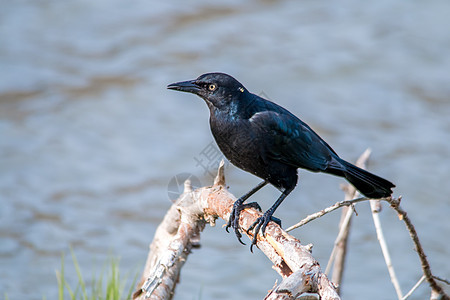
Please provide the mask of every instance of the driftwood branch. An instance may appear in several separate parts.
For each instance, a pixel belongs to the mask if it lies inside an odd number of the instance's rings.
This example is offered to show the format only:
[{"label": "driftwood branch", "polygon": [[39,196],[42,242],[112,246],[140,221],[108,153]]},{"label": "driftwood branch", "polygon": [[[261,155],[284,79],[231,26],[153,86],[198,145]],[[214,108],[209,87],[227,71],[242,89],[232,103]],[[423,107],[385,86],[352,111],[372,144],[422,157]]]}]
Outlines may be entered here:
[{"label": "driftwood branch", "polygon": [[[193,191],[189,182],[185,182],[185,191],[170,209],[157,229],[154,239],[150,246],[149,255],[137,291],[133,294],[133,299],[171,299],[180,274],[181,269],[191,250],[198,245],[200,234],[208,221],[212,226],[218,217],[227,220],[233,204],[236,199],[225,187],[225,179],[222,162],[213,186],[200,188]],[[312,245],[303,245],[296,239],[286,232],[301,226],[341,207],[353,205],[359,202],[371,199],[363,197],[355,199],[341,201],[321,211],[307,217],[297,224],[284,231],[276,224],[271,222],[267,225],[265,237],[258,235],[257,246],[274,264],[273,268],[282,276],[283,281],[271,290],[265,299],[295,299],[301,295],[312,293],[325,300],[332,299],[340,299],[335,286],[322,271],[317,261],[312,257],[311,252]],[[431,288],[431,299],[450,299],[436,280],[445,281],[433,275],[426,257],[414,227],[406,212],[400,206],[401,198],[389,198],[377,199],[388,202],[397,213],[400,219],[404,221],[412,239],[421,262],[424,276],[403,299],[406,299],[423,280],[427,281]],[[254,209],[247,209],[242,211],[239,223],[245,235],[247,228],[262,214]],[[247,234],[251,241],[253,237],[251,233]],[[350,210],[346,215],[352,215]],[[349,219],[343,222],[349,223]]]},{"label": "driftwood branch", "polygon": [[[225,187],[225,179],[223,171],[223,162],[221,164],[213,186],[200,188],[192,191],[190,184],[186,183],[184,192],[168,212],[163,221],[157,229],[137,291],[133,294],[133,299],[170,299],[173,294],[181,269],[191,249],[198,243],[199,235],[208,221],[212,226],[218,217],[227,220],[233,204],[236,199]],[[311,254],[312,245],[302,245],[300,241],[288,234],[272,221],[267,225],[265,237],[258,235],[257,246],[273,263],[273,267],[282,277],[284,281],[267,294],[266,299],[294,299],[305,293],[317,293],[322,300],[340,299],[334,286],[322,272],[319,264]],[[254,209],[247,209],[242,211],[239,223],[244,233],[249,227],[262,213]],[[248,234],[249,238],[253,238],[252,234]]]},{"label": "driftwood branch", "polygon": [[134,293],[133,299],[171,299],[182,267],[191,249],[198,244],[199,233],[204,226],[204,220],[192,216],[195,212],[195,207],[182,207],[185,194],[192,192],[190,182],[185,182],[185,192],[178,201],[178,205],[173,204],[157,229],[153,240],[151,244],[139,290]]}]

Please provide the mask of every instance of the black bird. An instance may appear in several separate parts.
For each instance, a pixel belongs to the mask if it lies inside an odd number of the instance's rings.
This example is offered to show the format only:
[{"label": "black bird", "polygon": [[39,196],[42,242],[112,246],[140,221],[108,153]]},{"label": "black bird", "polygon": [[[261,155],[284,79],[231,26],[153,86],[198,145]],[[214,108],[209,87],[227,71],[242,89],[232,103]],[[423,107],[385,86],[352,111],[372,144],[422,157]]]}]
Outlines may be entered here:
[{"label": "black bird", "polygon": [[210,111],[210,125],[212,133],[219,147],[228,160],[236,166],[263,179],[263,181],[235,202],[226,229],[232,226],[238,239],[243,244],[238,224],[240,212],[247,207],[260,207],[256,202],[244,204],[245,200],[268,183],[279,189],[282,193],[273,205],[250,227],[249,231],[256,227],[250,251],[257,240],[257,235],[260,230],[264,236],[266,226],[270,220],[279,220],[271,217],[276,209],[295,187],[298,179],[297,169],[302,168],[314,172],[322,172],[346,178],[357,189],[365,196],[371,198],[379,198],[391,196],[394,184],[378,176],[359,168],[340,158],[328,144],[306,124],[287,110],[276,104],[250,92],[239,82],[231,76],[223,73],[209,73],[200,75],[197,79],[170,84],[167,88],[180,91],[193,93],[204,99]]}]

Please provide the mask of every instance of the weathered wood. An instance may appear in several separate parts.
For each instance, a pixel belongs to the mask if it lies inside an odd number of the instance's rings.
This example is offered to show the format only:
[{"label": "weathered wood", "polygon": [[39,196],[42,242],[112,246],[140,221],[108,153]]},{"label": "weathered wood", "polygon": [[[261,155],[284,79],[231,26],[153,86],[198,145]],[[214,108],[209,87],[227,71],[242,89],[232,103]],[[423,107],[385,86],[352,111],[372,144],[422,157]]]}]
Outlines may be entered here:
[{"label": "weathered wood", "polygon": [[151,245],[141,280],[140,287],[133,295],[133,299],[171,299],[182,267],[192,247],[196,246],[200,232],[204,226],[204,220],[201,218],[191,217],[195,212],[195,207],[192,202],[192,198],[188,197],[189,193],[192,192],[189,184],[185,184],[185,192],[169,210],[161,223],[158,227]]},{"label": "weathered wood", "polygon": [[[200,233],[208,221],[212,226],[218,217],[227,220],[233,204],[236,199],[226,188],[222,162],[213,186],[200,188],[192,192],[189,182],[185,183],[185,191],[170,209],[159,226],[155,234],[137,292],[133,295],[133,299],[171,299],[183,265],[192,248],[198,244]],[[302,245],[299,241],[286,232],[294,229],[341,207],[352,205],[358,202],[371,200],[367,198],[358,198],[338,202],[331,206],[307,217],[297,224],[285,231],[272,221],[267,225],[265,237],[258,235],[257,246],[273,263],[273,267],[283,278],[281,284],[271,290],[265,299],[293,299],[306,293],[314,293],[324,300],[333,299],[340,299],[335,287],[321,270],[320,266],[311,254],[311,245]],[[401,197],[397,198],[388,197],[379,200],[388,202],[404,222],[410,234],[420,258],[425,279],[431,287],[431,299],[449,299],[448,295],[437,283],[428,262],[413,225],[406,212],[400,206]],[[262,214],[254,209],[245,209],[241,214],[239,222],[244,234],[248,235],[250,240],[254,237],[246,232],[247,228]]]},{"label": "weathered wood", "polygon": [[[340,288],[341,286],[345,265],[347,250],[348,238],[350,233],[351,221],[353,214],[352,207],[343,207],[341,214],[341,219],[339,225],[339,231],[338,238],[336,238],[331,257],[326,269],[326,274],[328,274],[328,267],[334,259],[333,270],[331,277],[332,281],[336,284],[338,293],[341,294]],[[349,184],[344,186],[345,196],[345,200],[350,200],[361,196],[354,186]],[[366,149],[356,162],[356,166],[366,170],[366,163],[371,153],[371,149]]]},{"label": "weathered wood", "polygon": [[[173,294],[181,269],[191,249],[195,244],[206,222],[213,224],[218,217],[227,220],[233,204],[236,198],[226,189],[222,163],[219,169],[214,185],[210,187],[205,187],[192,191],[188,183],[185,187],[185,191],[170,209],[155,234],[137,292],[133,295],[133,299],[170,299]],[[312,245],[304,246],[295,238],[284,231],[275,222],[270,222],[266,229],[266,236],[258,235],[257,246],[274,264],[273,268],[285,279],[272,293],[281,291],[294,297],[306,292],[319,294],[323,300],[340,299],[333,285],[322,271],[318,262],[311,254]],[[245,209],[241,214],[239,222],[244,234],[249,227],[262,213],[254,209]],[[296,299],[294,298],[267,298],[271,299]],[[253,238],[252,234],[248,234],[249,238]]]}]

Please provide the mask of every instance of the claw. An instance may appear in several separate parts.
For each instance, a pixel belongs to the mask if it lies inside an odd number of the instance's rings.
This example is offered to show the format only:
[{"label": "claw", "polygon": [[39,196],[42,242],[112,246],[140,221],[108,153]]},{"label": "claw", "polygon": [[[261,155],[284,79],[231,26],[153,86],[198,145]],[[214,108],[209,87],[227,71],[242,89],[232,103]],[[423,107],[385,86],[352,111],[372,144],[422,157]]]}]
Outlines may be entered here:
[{"label": "claw", "polygon": [[236,216],[236,214],[239,219],[239,214],[238,209],[242,204],[239,198],[233,205],[232,211],[231,211],[229,219],[227,223],[226,228],[227,233],[229,233],[229,228],[231,227],[235,228],[234,223]]},{"label": "claw", "polygon": [[249,234],[250,234],[250,233],[255,227],[258,223],[259,218],[247,229],[246,233]]},{"label": "claw", "polygon": [[227,224],[225,228],[227,233],[229,233],[229,228],[231,227],[230,223],[231,215],[230,213],[230,217]]},{"label": "claw", "polygon": [[260,206],[255,202],[244,204],[243,203],[252,195],[267,184],[268,182],[264,180],[264,181],[259,184],[247,193],[234,202],[232,210],[230,214],[229,219],[226,226],[226,230],[229,234],[229,227],[233,227],[236,236],[241,244],[246,245],[241,239],[242,235],[239,231],[239,217],[241,211],[247,208],[253,208],[257,209],[261,211]]},{"label": "claw", "polygon": [[262,210],[260,206],[257,202],[250,202],[252,203],[243,204],[242,206],[242,210],[246,209],[247,208],[252,208],[256,209],[261,212]]},{"label": "claw", "polygon": [[248,234],[254,228],[256,229],[254,230],[252,242],[250,247],[250,251],[253,252],[253,246],[257,244],[257,237],[260,230],[263,236],[265,235],[265,230],[267,225],[270,221],[274,221],[276,223],[281,226],[281,220],[272,216],[276,209],[293,189],[295,187],[291,187],[287,189],[283,191],[283,192],[277,200],[272,206],[269,210],[268,210],[251,225],[247,231]]},{"label": "claw", "polygon": [[238,240],[242,245],[247,245],[240,239],[242,238],[242,234],[239,231],[239,221],[240,211],[242,210],[242,206],[244,205],[242,205],[238,207],[237,208],[235,211],[234,217],[232,222],[231,225],[234,229],[235,234]]},{"label": "claw", "polygon": [[242,236],[241,233],[237,230],[239,229],[235,229],[235,234],[238,240],[242,245],[247,245],[241,240]]},{"label": "claw", "polygon": [[281,220],[277,218],[272,216],[266,212],[263,216],[260,217],[248,228],[247,233],[250,234],[250,230],[251,231],[255,228],[252,241],[250,248],[250,250],[253,254],[253,246],[257,244],[257,238],[259,231],[264,237],[265,235],[265,231],[267,226],[270,221],[273,221],[280,226],[281,226]]},{"label": "claw", "polygon": [[241,239],[242,235],[239,230],[240,229],[239,222],[239,217],[242,210],[249,208],[253,208],[257,209],[261,211],[261,209],[258,203],[254,202],[246,204],[242,204],[242,202],[239,198],[234,204],[231,212],[230,215],[229,219],[225,228],[228,233],[230,232],[229,229],[231,227],[233,228],[236,236],[238,240],[241,244],[246,245]]},{"label": "claw", "polygon": [[281,219],[277,218],[273,216],[271,217],[271,221],[275,222],[277,224],[281,227],[282,227]]},{"label": "claw", "polygon": [[253,249],[252,249],[255,244],[256,246],[256,240],[254,244],[253,240],[252,243],[250,247],[251,254],[252,252],[253,254]]}]

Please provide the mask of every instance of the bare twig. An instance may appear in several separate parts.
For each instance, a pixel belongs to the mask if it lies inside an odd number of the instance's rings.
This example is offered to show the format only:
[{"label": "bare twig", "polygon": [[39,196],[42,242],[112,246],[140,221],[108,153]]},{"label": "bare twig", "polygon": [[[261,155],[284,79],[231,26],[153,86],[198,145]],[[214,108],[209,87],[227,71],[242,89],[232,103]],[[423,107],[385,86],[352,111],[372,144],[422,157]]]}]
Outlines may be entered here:
[{"label": "bare twig", "polygon": [[[432,290],[432,294],[431,299],[450,299],[443,289],[437,284],[436,279],[449,284],[449,281],[432,275],[430,267],[414,227],[407,214],[400,206],[401,196],[397,198],[386,197],[375,200],[371,203],[371,210],[377,213],[381,210],[380,201],[387,201],[399,216],[400,220],[404,221],[412,239],[420,259],[422,268],[424,275]],[[350,200],[346,200],[338,202],[331,206],[308,216],[296,224],[290,227],[286,231],[288,232],[304,225],[341,207],[348,206],[352,206],[356,203],[373,199],[363,197]],[[378,237],[382,246],[383,252],[391,277],[399,299],[403,299],[399,284],[394,272],[392,266],[388,252],[385,252],[387,248],[382,231],[376,231]],[[331,261],[336,257],[336,245],[332,252],[326,271],[327,274],[331,266]],[[344,219],[341,223],[345,224],[350,218],[351,213],[347,212],[345,215]],[[341,230],[334,245],[345,235]],[[377,214],[373,213],[374,219],[374,222],[380,224],[379,219]],[[377,232],[381,232],[380,236]],[[346,229],[341,227],[342,230]]]},{"label": "bare twig", "polygon": [[420,285],[425,279],[425,276],[423,275],[416,284],[412,287],[410,291],[401,298],[402,300],[406,300],[408,297],[412,295],[412,294]]},{"label": "bare twig", "polygon": [[447,284],[448,285],[450,285],[450,281],[444,278],[443,278],[436,276],[433,275],[433,278],[437,280]]},{"label": "bare twig", "polygon": [[444,291],[441,286],[437,284],[433,275],[428,261],[426,257],[425,253],[421,244],[414,226],[408,216],[406,212],[400,207],[401,197],[388,201],[391,205],[391,206],[397,213],[400,220],[403,220],[407,228],[412,239],[421,262],[422,269],[427,281],[432,289],[432,294],[437,295],[442,299],[450,299],[448,295]]},{"label": "bare twig", "polygon": [[[382,230],[381,223],[379,217],[379,212],[381,211],[381,207],[380,200],[369,200],[373,219],[376,230],[377,235],[388,270],[392,282],[396,291],[398,299],[402,299],[402,292],[391,261],[390,256],[387,245],[385,241],[384,235]],[[361,156],[359,160],[359,167],[365,169],[367,161],[371,152],[368,148]]]},{"label": "bare twig", "polygon": [[[342,244],[346,244],[346,239],[348,235],[348,229],[353,211],[348,207],[347,206],[347,210],[343,220],[342,223],[343,226],[340,227],[340,230],[335,240],[334,246],[325,270],[325,273],[328,275],[330,271],[332,263],[336,258],[339,250],[337,249],[342,249],[342,252],[346,252],[342,248],[346,246]],[[341,255],[346,255],[343,253],[341,253]],[[343,266],[343,262],[342,265],[340,266]]]},{"label": "bare twig", "polygon": [[350,200],[345,200],[337,202],[333,205],[326,208],[320,211],[307,216],[299,222],[286,229],[286,232],[288,232],[305,225],[310,222],[327,214],[336,210],[341,207],[354,205],[356,203],[369,200],[371,199],[366,197],[360,197],[362,198],[358,198]]},{"label": "bare twig", "polygon": [[[334,261],[333,267],[332,280],[334,283],[338,285],[338,293],[340,293],[341,284],[344,270],[347,248],[348,237],[350,232],[351,220],[353,213],[351,207],[344,207],[341,214],[341,219],[339,227],[339,232],[336,239],[329,261],[327,265],[325,273],[328,274],[331,267],[331,263]],[[345,193],[345,200],[350,200],[360,196],[358,191],[351,185],[347,185],[344,187]],[[366,149],[356,162],[357,166],[364,169],[367,161],[370,155],[371,151],[370,149]]]},{"label": "bare twig", "polygon": [[376,230],[377,236],[386,264],[390,277],[398,298],[398,299],[402,300],[403,296],[400,285],[396,276],[395,272],[390,256],[387,244],[386,243],[380,221],[379,216],[377,204],[378,200],[370,200],[370,205],[375,228]]},{"label": "bare twig", "polygon": [[[432,292],[437,298],[435,299],[449,300],[449,297],[442,288],[437,284],[435,276],[432,275],[429,264],[414,227],[406,212],[399,206],[402,198],[401,196],[397,198],[391,198],[391,197],[376,199],[379,200],[388,202],[397,213],[400,220],[403,220],[415,246],[416,252],[418,253],[424,275],[432,290]],[[302,226],[320,217],[341,207],[364,201],[371,200],[371,199],[364,197],[359,198],[347,201],[340,201],[329,207],[324,209],[321,211],[310,215],[298,223],[285,230],[289,231]]]}]

